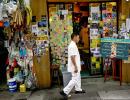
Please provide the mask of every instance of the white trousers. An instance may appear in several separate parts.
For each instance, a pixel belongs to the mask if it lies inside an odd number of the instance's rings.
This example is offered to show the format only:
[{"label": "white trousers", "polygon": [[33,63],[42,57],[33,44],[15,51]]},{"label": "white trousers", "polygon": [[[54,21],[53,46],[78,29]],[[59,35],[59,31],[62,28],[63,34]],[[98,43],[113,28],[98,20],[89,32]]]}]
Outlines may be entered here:
[{"label": "white trousers", "polygon": [[72,73],[72,78],[66,87],[63,89],[64,93],[68,95],[73,88],[74,86],[75,88],[75,90],[78,91],[82,91],[81,86],[81,77],[80,73]]}]

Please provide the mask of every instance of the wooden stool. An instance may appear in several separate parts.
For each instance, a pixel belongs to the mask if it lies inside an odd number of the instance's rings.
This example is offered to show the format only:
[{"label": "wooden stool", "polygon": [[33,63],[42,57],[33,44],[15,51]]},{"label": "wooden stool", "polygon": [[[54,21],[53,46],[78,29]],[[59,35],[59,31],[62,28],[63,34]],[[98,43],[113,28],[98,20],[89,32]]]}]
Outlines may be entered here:
[{"label": "wooden stool", "polygon": [[[58,84],[60,88],[60,65],[51,65],[51,73],[52,83],[56,81]],[[57,80],[54,79],[55,77],[56,79]]]}]

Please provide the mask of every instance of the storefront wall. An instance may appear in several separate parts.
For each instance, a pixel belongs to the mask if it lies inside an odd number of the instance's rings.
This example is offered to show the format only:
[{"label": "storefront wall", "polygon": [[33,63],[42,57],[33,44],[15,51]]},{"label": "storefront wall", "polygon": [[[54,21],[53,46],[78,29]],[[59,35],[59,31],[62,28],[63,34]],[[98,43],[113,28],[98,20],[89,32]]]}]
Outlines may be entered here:
[{"label": "storefront wall", "polygon": [[[130,11],[130,2],[126,2],[126,0],[118,0],[118,25],[120,26],[123,21],[124,23],[124,19],[128,18],[130,14],[129,15]],[[122,69],[122,81],[125,82],[130,82],[130,75],[127,73],[130,73],[130,68],[129,67],[130,63],[124,63],[124,62],[123,60]],[[86,2],[90,0],[88,0],[48,0],[48,2]],[[101,1],[103,0],[99,0]]]},{"label": "storefront wall", "polygon": [[31,4],[30,2],[32,10],[33,17],[34,16],[36,16],[38,21],[39,19],[40,21],[41,16],[43,15],[47,15],[47,5],[46,0],[37,0],[39,1],[35,0],[30,0]]},{"label": "storefront wall", "polygon": [[[121,23],[125,22],[126,18],[130,18],[130,1],[122,0],[121,0],[121,4],[120,8],[121,6],[120,11],[120,26],[121,24]],[[130,71],[130,61],[125,62],[127,61],[123,61],[122,68],[122,78],[123,82],[129,83],[130,81],[130,73],[129,75]],[[122,17],[122,18],[121,19],[121,17]]]},{"label": "storefront wall", "polygon": [[[51,84],[50,69],[50,59],[49,52],[48,52],[44,55],[39,57],[35,56],[34,56],[33,60],[34,64],[34,68],[36,75],[37,80],[37,84],[39,88],[49,88]],[[36,16],[36,22],[41,21],[41,17],[43,16],[47,16],[47,5],[46,0],[37,0],[39,1],[35,0],[31,0],[32,16]],[[32,23],[35,24],[37,23]]]},{"label": "storefront wall", "polygon": [[[94,58],[94,62],[93,62],[94,64],[91,64],[91,65],[95,65],[93,67],[91,67],[92,71],[91,71],[91,74],[101,74],[101,70],[103,70],[101,69],[101,64],[100,61],[97,61],[99,58]],[[63,0],[48,0],[49,3],[55,3],[55,4],[57,3],[58,4],[59,2],[74,3],[74,2],[90,2],[90,1],[87,0],[66,0],[66,1]],[[91,2],[102,2],[102,3],[108,0],[104,0],[103,2],[102,0],[99,1],[95,1],[95,0],[91,1]],[[75,9],[78,11],[78,9],[76,9],[76,8],[74,9],[75,12]],[[115,7],[116,7],[116,4],[115,4]],[[97,59],[96,61],[95,59]],[[101,4],[101,3],[98,3]],[[100,22],[100,20],[99,21]],[[66,1],[67,1],[67,2]],[[109,1],[110,2],[110,1]],[[116,9],[115,9],[116,10]],[[50,12],[49,12],[50,13]],[[101,15],[102,16],[102,15]],[[117,16],[117,15],[116,16]],[[117,25],[117,24],[116,25]],[[96,47],[97,48],[97,47]],[[91,59],[92,60],[92,59]]]},{"label": "storefront wall", "polygon": [[[40,19],[41,15],[42,15],[46,14],[47,8],[46,10],[46,5],[47,5],[46,0],[39,0],[39,2],[38,2],[35,0],[31,0],[31,4],[34,17],[35,16],[37,15],[37,19]],[[126,2],[125,0],[120,0],[119,5],[119,17],[118,18],[119,22],[119,26],[122,22],[121,16],[124,16],[125,18],[128,17],[130,9],[127,8],[130,6],[130,2]],[[129,70],[130,72],[129,63],[123,63],[122,67],[123,69],[122,68],[123,72],[122,73],[123,77],[123,81],[126,82],[130,82],[130,75],[129,75],[125,73],[130,73]],[[89,0],[87,0],[48,0],[47,2],[85,2]]]}]

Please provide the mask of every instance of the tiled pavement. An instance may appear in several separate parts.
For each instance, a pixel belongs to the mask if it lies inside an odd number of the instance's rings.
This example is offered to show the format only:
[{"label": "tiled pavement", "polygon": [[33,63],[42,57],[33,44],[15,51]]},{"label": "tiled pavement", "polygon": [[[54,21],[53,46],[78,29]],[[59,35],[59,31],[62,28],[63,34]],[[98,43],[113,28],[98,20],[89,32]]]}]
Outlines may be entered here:
[{"label": "tiled pavement", "polygon": [[[130,85],[126,84],[123,84],[121,87],[118,81],[111,81],[113,80],[107,81],[105,84],[103,78],[89,78],[87,79],[82,79],[82,86],[84,90],[85,88],[86,92],[85,94],[77,94],[79,95],[74,94],[74,91],[71,92],[72,97],[68,100],[113,100],[111,99],[118,100],[130,100]],[[59,91],[62,89],[58,88],[50,88],[52,89],[47,89],[39,90],[34,92],[18,93],[12,93],[14,94],[7,92],[0,92],[0,100],[62,100],[64,99],[60,96]]]}]

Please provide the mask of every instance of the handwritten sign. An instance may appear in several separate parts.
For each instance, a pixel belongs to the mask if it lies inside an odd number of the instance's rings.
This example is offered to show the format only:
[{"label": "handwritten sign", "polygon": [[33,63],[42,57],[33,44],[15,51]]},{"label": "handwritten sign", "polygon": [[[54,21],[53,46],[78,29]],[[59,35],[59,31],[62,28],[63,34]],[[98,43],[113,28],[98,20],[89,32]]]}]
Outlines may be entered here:
[{"label": "handwritten sign", "polygon": [[109,38],[102,38],[101,41],[101,53],[102,57],[108,57],[122,59],[127,60],[129,55],[129,52],[130,40],[125,39],[121,39]]}]

